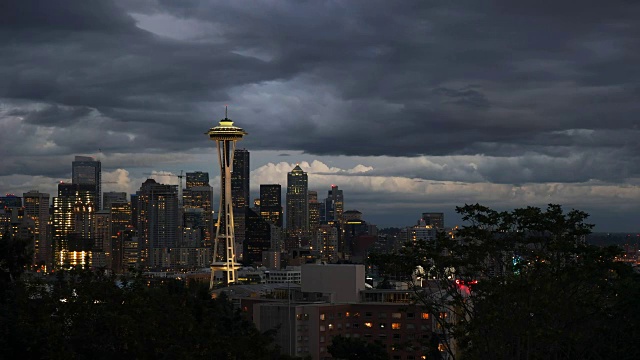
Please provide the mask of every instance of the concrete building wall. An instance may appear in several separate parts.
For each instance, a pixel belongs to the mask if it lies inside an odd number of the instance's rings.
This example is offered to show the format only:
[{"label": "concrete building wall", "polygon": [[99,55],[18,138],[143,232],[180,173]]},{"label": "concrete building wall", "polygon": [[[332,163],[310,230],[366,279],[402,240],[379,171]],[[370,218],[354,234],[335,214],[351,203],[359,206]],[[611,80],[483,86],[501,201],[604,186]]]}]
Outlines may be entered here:
[{"label": "concrete building wall", "polygon": [[365,289],[365,272],[364,265],[360,264],[306,264],[301,267],[302,287],[302,292],[311,292],[331,294],[332,301],[339,303],[358,302],[360,291]]}]

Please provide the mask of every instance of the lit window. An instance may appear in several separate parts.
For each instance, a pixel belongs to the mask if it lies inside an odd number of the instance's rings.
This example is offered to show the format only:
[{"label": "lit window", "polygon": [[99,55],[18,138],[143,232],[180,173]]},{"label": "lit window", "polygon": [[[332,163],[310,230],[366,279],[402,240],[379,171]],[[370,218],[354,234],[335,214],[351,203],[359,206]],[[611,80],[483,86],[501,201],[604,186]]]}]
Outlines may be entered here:
[{"label": "lit window", "polygon": [[345,317],[350,317],[350,312],[346,312],[345,315]]},{"label": "lit window", "polygon": [[402,314],[400,313],[392,313],[392,318],[396,319],[400,319],[402,318]]},{"label": "lit window", "polygon": [[380,323],[379,326],[381,329],[384,328],[386,328],[386,323]]},{"label": "lit window", "polygon": [[329,330],[333,330],[334,327],[333,324],[328,324],[328,326]]},{"label": "lit window", "polygon": [[396,330],[401,329],[401,324],[399,323],[392,323],[392,329]]},{"label": "lit window", "polygon": [[438,345],[438,350],[442,352],[446,351],[446,349],[445,345],[441,343],[441,344]]},{"label": "lit window", "polygon": [[429,314],[425,312],[424,311],[421,315],[421,317],[424,321],[425,320],[429,319]]},{"label": "lit window", "polygon": [[442,313],[439,313],[439,318],[442,319],[446,319],[448,317],[448,313],[444,312],[440,312]]},{"label": "lit window", "polygon": [[325,331],[325,326],[324,325],[320,325],[319,330],[322,331],[320,332]]},{"label": "lit window", "polygon": [[325,314],[323,313],[321,314],[320,315],[320,320],[325,320]]},{"label": "lit window", "polygon": [[364,326],[368,328],[372,328],[373,325],[372,322],[366,322],[365,321]]}]

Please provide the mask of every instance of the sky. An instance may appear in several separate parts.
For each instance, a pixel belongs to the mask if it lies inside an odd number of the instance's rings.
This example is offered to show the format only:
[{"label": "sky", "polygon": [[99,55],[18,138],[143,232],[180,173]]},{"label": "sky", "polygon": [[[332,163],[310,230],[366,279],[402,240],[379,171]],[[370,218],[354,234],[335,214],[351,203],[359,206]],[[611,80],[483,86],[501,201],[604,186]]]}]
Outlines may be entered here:
[{"label": "sky", "polygon": [[444,212],[446,226],[461,224],[454,207],[476,202],[500,210],[553,203],[589,212],[596,231],[640,231],[640,1],[461,0],[386,1],[100,0],[7,0],[0,8],[0,192],[18,194],[34,189],[55,194],[57,182],[69,180],[74,155],[94,156],[103,162],[103,191],[135,192],[149,175],[165,183],[177,184],[177,177],[152,175],[201,170],[210,172],[214,189],[220,189],[214,144],[203,134],[224,116],[224,106],[229,105],[229,117],[249,134],[238,145],[251,151],[251,187],[255,198],[261,183],[286,183],[286,173],[298,163],[309,175],[310,188],[324,198],[332,183],[344,190],[345,208],[361,210],[364,219],[381,227],[414,225],[422,212]]}]

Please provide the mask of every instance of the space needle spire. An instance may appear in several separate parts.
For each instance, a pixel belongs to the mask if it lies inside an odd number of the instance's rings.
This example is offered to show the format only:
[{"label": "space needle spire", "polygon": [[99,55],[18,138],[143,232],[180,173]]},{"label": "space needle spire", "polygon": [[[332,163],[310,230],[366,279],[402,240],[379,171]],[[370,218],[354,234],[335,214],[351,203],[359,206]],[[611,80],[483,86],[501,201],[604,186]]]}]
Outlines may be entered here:
[{"label": "space needle spire", "polygon": [[[215,285],[215,271],[221,271],[225,273],[227,286],[237,281],[237,269],[241,266],[236,262],[234,245],[235,241],[234,236],[234,222],[231,189],[231,175],[233,163],[233,159],[236,142],[242,139],[247,133],[241,128],[233,125],[233,121],[227,117],[227,108],[225,105],[225,118],[219,121],[219,125],[211,128],[206,133],[210,139],[216,142],[221,177],[220,198],[220,203],[214,247],[214,253],[211,265],[211,272],[210,289],[213,289]],[[224,253],[219,255],[220,244],[224,244]]]}]

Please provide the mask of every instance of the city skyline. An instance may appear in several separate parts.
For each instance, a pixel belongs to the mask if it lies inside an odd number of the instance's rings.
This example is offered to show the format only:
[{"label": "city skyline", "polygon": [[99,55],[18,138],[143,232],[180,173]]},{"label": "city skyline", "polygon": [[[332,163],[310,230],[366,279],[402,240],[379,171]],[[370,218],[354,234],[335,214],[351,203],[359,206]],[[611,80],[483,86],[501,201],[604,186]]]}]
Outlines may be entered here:
[{"label": "city skyline", "polygon": [[[251,152],[251,199],[257,197],[260,184],[286,184],[286,174],[298,163],[309,176],[309,189],[322,194],[334,183],[348,194],[345,210],[357,209],[380,227],[410,225],[425,212],[444,212],[448,226],[462,223],[454,212],[455,206],[477,202],[500,210],[555,203],[589,212],[596,231],[640,231],[640,172],[637,109],[638,81],[637,60],[640,38],[640,6],[616,1],[604,8],[591,1],[577,6],[534,2],[483,4],[471,1],[445,3],[403,2],[339,3],[327,2],[238,5],[234,2],[197,1],[187,4],[126,1],[96,1],[85,7],[73,1],[39,4],[12,1],[0,16],[0,31],[5,39],[0,67],[6,85],[0,87],[0,192],[20,195],[32,190],[56,195],[59,181],[71,182],[71,162],[74,156],[91,156],[102,162],[102,191],[134,192],[149,177],[145,173],[200,171],[218,174],[211,162],[212,150],[200,133],[222,116],[224,105],[252,136],[243,146]],[[158,182],[176,185],[178,178],[157,176]],[[219,178],[209,181],[216,188]]]}]

